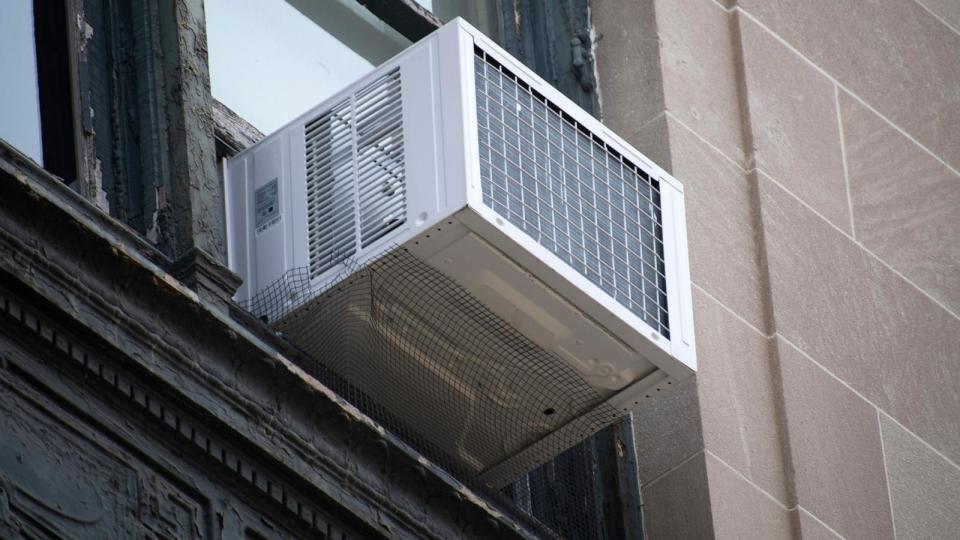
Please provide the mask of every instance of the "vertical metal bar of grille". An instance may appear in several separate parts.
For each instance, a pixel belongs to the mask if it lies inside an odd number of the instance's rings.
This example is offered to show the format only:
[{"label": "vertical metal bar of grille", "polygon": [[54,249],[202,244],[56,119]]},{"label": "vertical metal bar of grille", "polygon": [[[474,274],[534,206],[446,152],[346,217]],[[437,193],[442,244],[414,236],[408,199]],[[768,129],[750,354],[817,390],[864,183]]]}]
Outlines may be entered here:
[{"label": "vertical metal bar of grille", "polygon": [[307,195],[311,277],[316,277],[355,254],[358,248],[368,246],[405,222],[406,210],[406,184],[404,164],[403,127],[400,71],[396,68],[362,88],[305,126]]},{"label": "vertical metal bar of grille", "polygon": [[667,338],[669,333],[659,182],[599,139],[478,47],[475,58],[476,90],[482,197],[484,203],[534,239]]}]

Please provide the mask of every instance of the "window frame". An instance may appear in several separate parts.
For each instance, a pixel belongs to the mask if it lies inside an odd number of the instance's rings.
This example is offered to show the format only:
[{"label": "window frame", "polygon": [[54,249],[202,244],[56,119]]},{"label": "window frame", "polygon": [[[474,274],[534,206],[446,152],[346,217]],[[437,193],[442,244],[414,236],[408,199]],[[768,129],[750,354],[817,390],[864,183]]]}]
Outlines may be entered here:
[{"label": "window frame", "polygon": [[[70,22],[73,11],[70,0],[32,0],[29,5],[32,12],[36,83],[40,142],[40,167],[68,184],[72,184],[80,177],[81,164],[78,151],[80,135],[78,114],[78,99],[73,26]],[[20,152],[18,148],[4,141],[4,144]]]}]

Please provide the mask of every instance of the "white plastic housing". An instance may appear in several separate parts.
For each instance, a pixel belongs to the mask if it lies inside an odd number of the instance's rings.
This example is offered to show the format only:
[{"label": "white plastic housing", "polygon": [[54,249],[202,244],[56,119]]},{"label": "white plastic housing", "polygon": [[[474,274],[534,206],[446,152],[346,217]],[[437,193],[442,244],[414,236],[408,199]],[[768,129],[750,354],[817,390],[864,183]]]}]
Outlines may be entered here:
[{"label": "white plastic housing", "polygon": [[[406,188],[405,214],[398,227],[368,245],[354,244],[350,265],[362,264],[398,244],[449,276],[532,341],[569,362],[613,406],[623,411],[637,409],[647,397],[694,373],[696,365],[683,193],[680,183],[465,22],[457,18],[330,99],[232,159],[226,165],[229,264],[244,280],[236,300],[246,301],[293,269],[311,267],[308,220],[306,129],[335,104],[357,99],[357,91],[398,69],[402,111],[402,148]],[[637,168],[659,184],[662,253],[669,338],[574,267],[484,202],[482,191],[475,62],[480,51],[561,112],[567,124],[572,125]],[[346,271],[342,261],[309,278],[321,284]],[[500,478],[497,468],[510,460],[506,455],[501,462],[480,464],[489,478]],[[261,209],[256,209],[259,189]]]}]

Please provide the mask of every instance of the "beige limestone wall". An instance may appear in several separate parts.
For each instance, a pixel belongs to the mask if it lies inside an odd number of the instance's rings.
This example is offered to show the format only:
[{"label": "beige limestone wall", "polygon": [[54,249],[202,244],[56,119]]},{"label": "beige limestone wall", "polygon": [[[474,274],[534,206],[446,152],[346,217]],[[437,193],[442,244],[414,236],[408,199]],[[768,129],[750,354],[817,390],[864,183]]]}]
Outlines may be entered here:
[{"label": "beige limestone wall", "polygon": [[960,158],[960,0],[592,0],[593,18],[599,39],[598,66],[605,122],[685,184],[700,371],[695,379],[635,415],[647,533],[650,538],[960,538]]}]

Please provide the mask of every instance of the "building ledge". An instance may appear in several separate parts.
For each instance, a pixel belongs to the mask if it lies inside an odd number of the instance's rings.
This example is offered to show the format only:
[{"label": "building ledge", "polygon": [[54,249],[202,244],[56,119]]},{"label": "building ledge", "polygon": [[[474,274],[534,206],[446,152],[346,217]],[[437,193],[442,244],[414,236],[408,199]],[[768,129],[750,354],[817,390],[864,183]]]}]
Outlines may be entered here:
[{"label": "building ledge", "polygon": [[[66,336],[96,344],[105,364],[115,364],[114,373],[129,373],[130,379],[148,380],[157,397],[214,432],[240,455],[278,471],[274,486],[286,486],[306,504],[313,500],[327,501],[368,532],[393,537],[532,537],[542,532],[495,507],[400,441],[296,365],[296,351],[265,327],[235,311],[239,320],[183,284],[170,273],[174,263],[124,225],[106,215],[15,150],[0,141],[0,257],[0,277],[25,299],[23,311],[51,320],[43,327],[61,330],[38,333],[68,356],[80,348],[61,345]],[[284,490],[284,506],[303,519],[301,504],[289,504]],[[237,480],[251,482],[237,461]],[[268,482],[265,496],[276,498]]]}]

